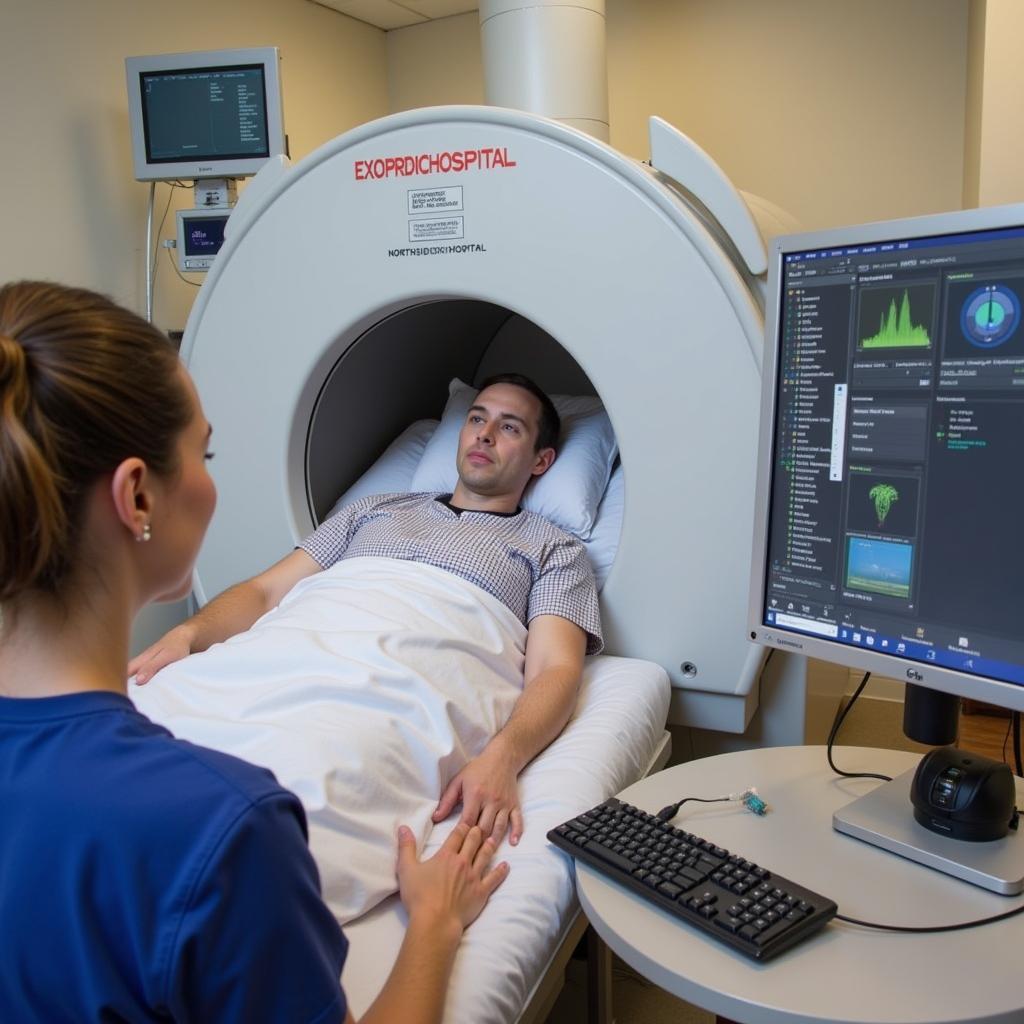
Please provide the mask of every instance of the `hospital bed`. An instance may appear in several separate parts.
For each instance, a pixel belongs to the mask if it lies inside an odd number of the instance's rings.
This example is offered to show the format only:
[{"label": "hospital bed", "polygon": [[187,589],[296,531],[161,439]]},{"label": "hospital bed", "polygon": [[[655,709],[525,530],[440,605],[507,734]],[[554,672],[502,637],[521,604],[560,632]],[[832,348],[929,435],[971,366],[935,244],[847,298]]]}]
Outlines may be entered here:
[{"label": "hospital bed", "polygon": [[[194,590],[200,603],[276,560],[327,516],[336,501],[412,423],[442,414],[454,378],[474,383],[497,371],[525,371],[550,393],[600,397],[615,434],[622,515],[616,552],[601,594],[608,655],[592,660],[574,722],[522,776],[527,831],[509,879],[467,937],[454,977],[447,1019],[479,1023],[539,1019],[581,928],[567,863],[543,841],[544,831],[664,762],[666,704],[670,722],[740,735],[758,708],[760,653],[744,642],[761,351],[764,242],[757,221],[773,214],[768,205],[743,198],[699,148],[652,118],[652,166],[643,166],[585,135],[543,118],[499,108],[453,107],[413,111],[356,128],[294,166],[272,162],[250,183],[229,223],[228,238],[194,306],[181,349],[215,430],[219,505],[197,563]],[[344,980],[357,1013],[370,1001],[390,967],[402,933],[402,912],[392,899],[346,927],[353,945]],[[803,742],[803,662],[783,657],[772,661],[790,667],[776,703],[763,702],[760,717],[773,742]]]},{"label": "hospital bed", "polygon": [[[396,895],[362,913],[366,895],[347,886],[374,826],[361,818],[358,837],[349,836],[346,821],[360,792],[371,788],[373,803],[389,803],[387,746],[395,715],[403,715],[416,739],[402,738],[398,759],[423,768],[439,745],[425,740],[424,717],[438,716],[432,691],[417,701],[434,665],[419,635],[411,640],[413,677],[400,679],[396,701],[386,698],[391,680],[405,663],[401,655],[383,660],[376,648],[394,650],[417,615],[417,598],[404,593],[426,593],[429,633],[438,633],[443,675],[464,675],[463,686],[444,679],[444,700],[459,703],[459,719],[472,716],[470,705],[488,702],[477,690],[493,685],[471,660],[460,673],[459,653],[446,648],[444,602],[450,586],[464,588],[485,616],[488,596],[438,570],[360,557],[306,581],[249,632],[165,670],[153,684],[131,691],[139,708],[183,738],[231,752],[274,770],[279,780],[302,798],[310,818],[310,846],[319,866],[326,900],[345,925],[351,948],[342,981],[354,1012],[361,1015],[384,983],[404,934],[405,915]],[[502,1022],[540,1020],[559,987],[560,971],[583,931],[569,861],[546,842],[547,831],[663,764],[668,754],[668,677],[652,662],[600,655],[588,659],[576,708],[563,734],[529,765],[519,781],[526,831],[517,848],[501,848],[513,871],[468,932],[458,956],[445,1019],[452,1022]],[[566,414],[563,419],[563,459],[548,488],[523,500],[555,517],[580,515],[591,476],[594,509],[585,544],[601,585],[613,563],[621,525],[623,476],[605,414],[592,397],[555,398]],[[443,419],[413,422],[336,502],[338,508],[364,495],[413,490],[415,477],[454,469],[455,433],[476,390],[455,379]],[[403,615],[400,635],[377,631],[370,619],[379,589],[395,585],[403,591],[398,604],[388,600],[385,618],[398,606]],[[400,774],[392,804],[414,817],[437,798],[429,786],[419,801]],[[391,887],[394,822],[388,819],[376,848],[367,851]],[[374,730],[367,756],[353,758],[349,721],[356,731]],[[458,817],[427,830],[426,855],[438,848]],[[365,689],[345,677],[350,664],[375,676]],[[456,648],[464,651],[476,635],[473,624],[455,633]],[[444,722],[440,730],[440,748],[456,730]],[[355,613],[343,594],[355,584]],[[495,657],[491,634],[486,634],[487,658]],[[345,629],[357,617],[358,637]],[[342,765],[355,760],[351,774]]]}]

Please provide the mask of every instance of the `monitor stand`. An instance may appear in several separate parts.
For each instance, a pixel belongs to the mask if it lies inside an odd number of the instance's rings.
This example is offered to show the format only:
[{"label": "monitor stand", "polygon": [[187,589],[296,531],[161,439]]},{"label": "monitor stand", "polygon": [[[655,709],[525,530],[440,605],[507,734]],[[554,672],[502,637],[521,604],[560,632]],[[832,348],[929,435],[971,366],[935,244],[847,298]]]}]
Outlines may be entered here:
[{"label": "monitor stand", "polygon": [[[1024,830],[1012,831],[1003,839],[987,842],[972,842],[953,839],[928,830],[915,820],[910,795],[915,768],[837,810],[833,815],[834,829],[973,884],[1003,895],[1015,895],[1024,891]],[[1016,778],[1018,806],[1024,806],[1024,782]]]}]

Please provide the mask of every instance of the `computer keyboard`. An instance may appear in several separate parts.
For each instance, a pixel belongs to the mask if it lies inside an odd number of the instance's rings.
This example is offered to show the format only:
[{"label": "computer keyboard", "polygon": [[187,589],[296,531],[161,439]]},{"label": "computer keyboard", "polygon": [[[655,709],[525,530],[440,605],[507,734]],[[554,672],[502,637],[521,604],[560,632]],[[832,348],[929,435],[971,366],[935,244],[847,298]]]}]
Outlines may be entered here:
[{"label": "computer keyboard", "polygon": [[637,808],[613,798],[547,833],[556,846],[686,923],[754,959],[764,962],[824,927],[837,911],[835,902]]}]

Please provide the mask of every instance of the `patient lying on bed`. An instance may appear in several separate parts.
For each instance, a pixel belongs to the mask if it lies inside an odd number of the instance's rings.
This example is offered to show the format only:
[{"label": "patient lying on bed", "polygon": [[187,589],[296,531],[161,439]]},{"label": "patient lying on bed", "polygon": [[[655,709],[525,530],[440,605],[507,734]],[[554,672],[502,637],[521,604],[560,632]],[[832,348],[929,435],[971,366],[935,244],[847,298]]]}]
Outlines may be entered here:
[{"label": "patient lying on bed", "polygon": [[575,704],[585,654],[599,651],[602,643],[596,589],[584,549],[576,539],[518,504],[529,481],[552,465],[559,426],[551,401],[528,379],[510,375],[486,381],[468,413],[457,447],[458,482],[452,495],[385,495],[361,499],[326,521],[295,551],[263,573],[230,589],[135,659],[128,668],[140,685],[174,661],[161,685],[132,693],[142,710],[182,736],[264,764],[303,799],[311,823],[311,846],[343,843],[343,855],[317,859],[347,865],[344,876],[323,878],[324,896],[342,922],[358,915],[394,890],[394,825],[407,820],[421,837],[462,803],[461,819],[516,844],[523,831],[517,776],[562,730]]}]

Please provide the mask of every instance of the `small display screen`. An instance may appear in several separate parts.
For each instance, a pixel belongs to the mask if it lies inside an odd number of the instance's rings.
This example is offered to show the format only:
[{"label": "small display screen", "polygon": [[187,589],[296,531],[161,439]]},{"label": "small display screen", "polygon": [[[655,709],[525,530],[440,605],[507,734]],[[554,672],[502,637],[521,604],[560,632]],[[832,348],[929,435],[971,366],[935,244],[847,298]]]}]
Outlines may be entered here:
[{"label": "small display screen", "polygon": [[151,163],[268,157],[270,153],[264,73],[262,64],[226,67],[184,69],[172,71],[142,72],[140,78],[146,157]]},{"label": "small display screen", "polygon": [[184,219],[184,237],[185,255],[189,257],[214,256],[218,253],[223,244],[225,227],[228,217],[222,217]]}]

